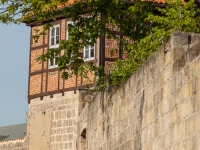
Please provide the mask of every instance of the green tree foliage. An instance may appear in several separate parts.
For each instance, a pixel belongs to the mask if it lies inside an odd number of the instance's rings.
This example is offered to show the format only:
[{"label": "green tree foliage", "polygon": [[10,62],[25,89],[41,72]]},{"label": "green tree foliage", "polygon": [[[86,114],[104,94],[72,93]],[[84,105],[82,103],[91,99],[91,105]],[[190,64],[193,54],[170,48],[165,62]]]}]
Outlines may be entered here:
[{"label": "green tree foliage", "polygon": [[[124,0],[93,0],[77,1],[72,5],[66,7],[67,0],[0,0],[0,22],[8,24],[12,22],[16,23],[25,22],[38,21],[39,24],[43,19],[51,18],[55,20],[58,15],[62,15],[67,18],[71,17],[75,25],[69,25],[70,39],[61,41],[59,49],[49,49],[46,54],[42,55],[37,59],[44,61],[48,59],[51,59],[59,54],[61,50],[65,50],[64,54],[58,60],[58,70],[62,71],[62,77],[66,79],[73,74],[82,76],[87,78],[87,72],[95,72],[96,78],[96,89],[102,89],[105,84],[105,75],[103,66],[96,66],[91,63],[84,65],[83,55],[80,50],[84,48],[84,45],[96,43],[97,39],[106,33],[109,38],[117,39],[119,37],[116,36],[108,29],[107,24],[111,26],[119,28],[120,30],[132,43],[127,42],[125,39],[120,39],[122,44],[121,48],[128,53],[127,59],[118,59],[110,74],[111,80],[113,85],[121,84],[126,81],[128,77],[136,71],[152,53],[156,51],[172,32],[199,32],[200,11],[194,0],[190,0],[189,2],[185,2],[178,0],[166,1],[168,4],[160,8],[158,4],[147,1],[137,1],[132,2]],[[44,30],[48,30],[51,25],[42,23],[44,24]],[[82,16],[87,13],[89,17]],[[42,32],[37,35],[41,34],[45,34]],[[61,7],[57,8],[59,4]],[[70,65],[65,65],[70,63]]]}]

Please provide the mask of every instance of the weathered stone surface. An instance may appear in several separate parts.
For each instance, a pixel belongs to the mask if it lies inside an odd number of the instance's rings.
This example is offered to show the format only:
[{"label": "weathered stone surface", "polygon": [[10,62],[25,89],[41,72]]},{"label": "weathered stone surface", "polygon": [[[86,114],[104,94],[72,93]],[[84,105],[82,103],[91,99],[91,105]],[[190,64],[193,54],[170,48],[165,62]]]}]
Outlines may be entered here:
[{"label": "weathered stone surface", "polygon": [[[197,149],[197,138],[193,141],[188,140],[198,135],[199,128],[198,124],[200,120],[198,116],[200,108],[200,95],[199,64],[200,60],[197,43],[199,36],[189,38],[189,34],[184,34],[174,33],[171,40],[170,39],[166,50],[164,46],[147,60],[143,67],[130,77],[130,79],[123,85],[125,89],[125,95],[121,93],[123,87],[114,93],[110,93],[112,95],[110,99],[105,98],[109,93],[104,92],[104,96],[97,96],[90,102],[88,109],[88,114],[83,114],[87,117],[85,121],[82,117],[78,124],[79,128],[83,122],[88,124],[87,132],[88,150],[95,148],[100,149],[124,150],[125,149],[167,149],[171,150],[172,149]],[[161,63],[157,58],[165,60]],[[113,140],[113,145],[109,142]],[[129,99],[126,99],[126,94]],[[95,123],[97,119],[98,124]],[[81,134],[78,131],[77,134]]]},{"label": "weathered stone surface", "polygon": [[163,149],[168,150],[196,150],[200,149],[199,143],[200,139],[200,55],[199,48],[200,38],[199,34],[194,34],[190,36],[189,34],[174,33],[169,41],[148,59],[146,63],[121,86],[115,89],[98,93],[94,93],[82,90],[74,94],[74,92],[65,93],[65,97],[60,94],[53,96],[53,98],[48,97],[43,101],[36,99],[31,100],[28,123],[27,140],[29,143],[28,147],[24,147],[23,141],[16,142],[0,142],[0,150],[7,150],[9,146],[11,150],[21,149],[38,150],[124,150],[159,150]]}]

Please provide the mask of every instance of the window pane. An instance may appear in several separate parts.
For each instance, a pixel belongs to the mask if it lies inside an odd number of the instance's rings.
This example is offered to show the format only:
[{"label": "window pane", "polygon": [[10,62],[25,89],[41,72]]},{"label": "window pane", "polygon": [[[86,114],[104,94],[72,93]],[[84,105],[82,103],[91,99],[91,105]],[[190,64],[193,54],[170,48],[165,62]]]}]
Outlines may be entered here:
[{"label": "window pane", "polygon": [[56,28],[56,35],[59,35],[60,30],[59,29],[61,28],[57,27]]},{"label": "window pane", "polygon": [[70,38],[69,31],[67,31],[67,40],[71,39]]},{"label": "window pane", "polygon": [[52,38],[54,35],[55,37],[55,28],[52,28],[51,33]]},{"label": "window pane", "polygon": [[85,48],[87,50],[89,50],[89,45],[86,45]]},{"label": "window pane", "polygon": [[56,36],[56,44],[59,44],[59,36]]},{"label": "window pane", "polygon": [[55,65],[57,65],[58,57],[55,57]]},{"label": "window pane", "polygon": [[94,57],[94,47],[91,47],[90,53],[90,57]]},{"label": "window pane", "polygon": [[69,36],[70,32],[69,34],[70,31],[70,27],[68,26],[72,24],[68,23],[67,26],[67,40],[71,39],[70,38],[70,34]]},{"label": "window pane", "polygon": [[89,50],[85,50],[85,58],[89,58]]},{"label": "window pane", "polygon": [[50,66],[54,66],[54,59],[50,59]]},{"label": "window pane", "polygon": [[54,45],[55,41],[54,43],[54,37],[51,37],[51,45]]}]

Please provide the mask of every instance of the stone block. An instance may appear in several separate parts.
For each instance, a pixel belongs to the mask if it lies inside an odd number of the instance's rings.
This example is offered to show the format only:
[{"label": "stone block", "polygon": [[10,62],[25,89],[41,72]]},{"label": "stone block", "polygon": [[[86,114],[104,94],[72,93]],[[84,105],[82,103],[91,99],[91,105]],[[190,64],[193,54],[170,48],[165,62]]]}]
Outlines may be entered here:
[{"label": "stone block", "polygon": [[146,128],[148,124],[147,123],[147,114],[143,115],[143,117],[141,119],[141,129],[142,129]]},{"label": "stone block", "polygon": [[188,39],[189,35],[190,34],[186,33],[176,32],[172,34],[171,37],[171,45],[174,46],[179,46],[188,45],[189,37]]},{"label": "stone block", "polygon": [[58,120],[61,119],[62,119],[62,115],[61,111],[58,111]]},{"label": "stone block", "polygon": [[61,119],[66,119],[66,111],[64,110],[62,111],[61,112]]},{"label": "stone block", "polygon": [[56,138],[56,142],[62,142],[62,135],[57,135]]},{"label": "stone block", "polygon": [[196,72],[196,61],[194,61],[190,63],[189,66],[189,78],[193,78],[195,76]]},{"label": "stone block", "polygon": [[128,117],[126,117],[128,116],[124,117],[123,122],[123,128],[126,128],[128,125]]},{"label": "stone block", "polygon": [[152,81],[152,77],[151,74],[150,69],[146,72],[147,78],[146,77],[147,81],[145,82],[150,83],[151,79]]},{"label": "stone block", "polygon": [[186,56],[186,55],[181,56],[183,57],[179,57],[181,58],[176,61],[177,65],[177,71],[179,71],[184,67],[185,67],[187,61]]},{"label": "stone block", "polygon": [[199,74],[200,72],[200,56],[198,56],[198,58],[196,60],[196,73]]},{"label": "stone block", "polygon": [[171,112],[171,123],[174,124],[178,121],[178,116],[179,118],[178,113],[178,106],[177,106],[173,107],[173,108]]},{"label": "stone block", "polygon": [[136,86],[137,86],[136,91],[137,92],[139,92],[143,87],[143,82],[142,78],[140,78],[137,83]]},{"label": "stone block", "polygon": [[170,113],[168,113],[164,115],[161,122],[162,124],[162,132],[163,132],[169,129],[171,124],[170,118],[170,116],[171,118]]},{"label": "stone block", "polygon": [[155,137],[155,123],[153,123],[149,126],[148,127],[148,142],[152,141]]},{"label": "stone block", "polygon": [[154,103],[153,96],[152,94],[151,96],[149,96],[148,100],[144,102],[146,105],[146,111],[144,112],[148,112],[154,107]]},{"label": "stone block", "polygon": [[165,74],[163,73],[159,75],[159,88],[163,86],[165,81]]},{"label": "stone block", "polygon": [[196,134],[198,130],[198,123],[197,125],[198,121],[198,115],[196,114],[191,117],[190,118],[190,127],[191,135],[194,135],[194,131]]},{"label": "stone block", "polygon": [[160,112],[161,110],[161,115],[163,115],[169,112],[169,99],[163,99],[165,100],[161,101],[160,105],[161,104],[160,108],[161,106]]},{"label": "stone block", "polygon": [[149,111],[146,115],[146,123],[147,127],[151,122],[152,117],[151,119],[151,113]]},{"label": "stone block", "polygon": [[172,65],[173,70],[173,74],[176,74],[178,71],[177,65],[178,67],[177,61],[175,61]]},{"label": "stone block", "polygon": [[57,134],[60,134],[61,132],[61,128],[57,128]]},{"label": "stone block", "polygon": [[64,142],[68,140],[68,135],[66,134],[63,135],[63,140]]},{"label": "stone block", "polygon": [[151,68],[150,72],[151,74],[152,80],[156,77],[158,73],[156,72],[158,72],[157,67],[157,65],[155,65]]},{"label": "stone block", "polygon": [[86,95],[84,98],[84,102],[87,102],[88,103],[92,101],[94,97],[93,95]]},{"label": "stone block", "polygon": [[74,131],[74,127],[68,127],[67,129],[67,133],[73,133]]},{"label": "stone block", "polygon": [[[197,114],[196,118],[197,116],[196,121],[196,130],[198,134],[200,130],[200,116],[198,112]],[[199,139],[200,141],[200,136]]]},{"label": "stone block", "polygon": [[128,110],[129,114],[134,108],[134,102],[135,101],[131,100],[127,103],[128,105],[127,104]]},{"label": "stone block", "polygon": [[186,140],[186,149],[191,150],[197,150],[197,149],[199,145],[199,143],[197,141],[197,136],[194,136]]},{"label": "stone block", "polygon": [[58,109],[58,110],[62,110],[65,109],[65,106],[61,105],[63,106],[59,106]]},{"label": "stone block", "polygon": [[188,98],[195,94],[196,92],[196,84],[195,80],[196,82],[195,78],[191,80],[186,83],[185,88],[185,94],[186,98]]},{"label": "stone block", "polygon": [[166,82],[164,85],[163,90],[163,99],[165,99],[169,97],[171,91],[170,87],[171,89],[170,84],[170,82]]},{"label": "stone block", "polygon": [[180,102],[186,98],[185,89],[186,89],[186,85],[184,85],[178,88],[177,89],[177,98],[179,99],[179,103]]},{"label": "stone block", "polygon": [[182,47],[174,47],[173,50],[173,61],[175,61],[179,59],[184,55],[185,51],[186,50]]},{"label": "stone block", "polygon": [[62,127],[62,121],[60,120],[59,119],[56,123],[56,127]]},{"label": "stone block", "polygon": [[196,97],[192,97],[187,99],[186,100],[186,105],[187,107],[186,112],[186,116],[188,116],[195,112],[197,110],[197,106]]},{"label": "stone block", "polygon": [[177,129],[178,131],[178,136],[177,134],[179,140],[180,139],[184,139],[186,137],[185,134],[185,121],[182,121],[178,122],[177,126],[178,125]]},{"label": "stone block", "polygon": [[200,41],[200,37],[198,33],[191,33],[191,44],[193,44]]},{"label": "stone block", "polygon": [[[175,79],[176,78],[173,83],[174,87],[171,87],[171,91],[175,90],[174,89],[174,88],[179,87],[183,85],[184,85],[184,71],[183,70],[179,71],[180,72],[176,75]],[[170,82],[171,84],[171,79]]]},{"label": "stone block", "polygon": [[197,92],[200,91],[200,73],[196,78],[196,90]]},{"label": "stone block", "polygon": [[143,128],[145,129],[141,130],[141,143],[142,145],[148,141],[148,128]]},{"label": "stone block", "polygon": [[189,52],[189,60],[190,62],[195,59],[195,58],[199,56],[200,52],[199,51],[200,43],[198,43],[200,42],[196,43],[190,48],[188,52]]},{"label": "stone block", "polygon": [[[124,94],[121,96],[121,105],[125,105],[127,102],[127,100],[126,95]],[[124,93],[127,93],[125,91],[124,91]]]},{"label": "stone block", "polygon": [[67,110],[67,117],[68,119],[72,117],[71,114],[71,110]]},{"label": "stone block", "polygon": [[152,91],[153,82],[153,81],[149,83],[145,88],[145,99],[146,99],[151,95],[153,90]]},{"label": "stone block", "polygon": [[163,73],[164,68],[165,70],[164,66],[165,62],[164,59],[160,59],[157,64],[158,64],[158,68],[157,72],[159,75],[162,71]]},{"label": "stone block", "polygon": [[73,141],[73,136],[74,138],[73,134],[68,134],[68,141]]},{"label": "stone block", "polygon": [[172,55],[171,57],[172,53],[171,51],[167,51],[167,52],[164,56],[164,67],[166,67],[170,64],[172,63]]}]

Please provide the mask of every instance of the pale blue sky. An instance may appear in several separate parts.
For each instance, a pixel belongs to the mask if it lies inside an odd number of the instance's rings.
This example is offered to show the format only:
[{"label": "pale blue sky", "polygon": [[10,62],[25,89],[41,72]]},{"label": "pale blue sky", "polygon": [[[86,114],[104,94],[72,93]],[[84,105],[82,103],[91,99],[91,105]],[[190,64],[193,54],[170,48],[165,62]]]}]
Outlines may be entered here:
[{"label": "pale blue sky", "polygon": [[0,75],[0,127],[14,124],[18,124],[26,122],[26,113],[28,110],[28,102],[27,98],[28,80],[29,53],[30,33],[30,27],[28,27],[24,24],[18,25],[2,25],[0,22],[0,70],[1,68]]}]

